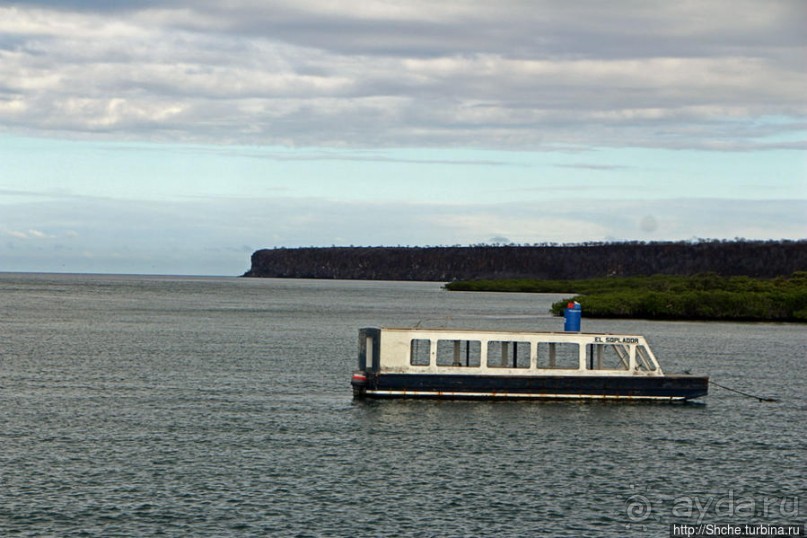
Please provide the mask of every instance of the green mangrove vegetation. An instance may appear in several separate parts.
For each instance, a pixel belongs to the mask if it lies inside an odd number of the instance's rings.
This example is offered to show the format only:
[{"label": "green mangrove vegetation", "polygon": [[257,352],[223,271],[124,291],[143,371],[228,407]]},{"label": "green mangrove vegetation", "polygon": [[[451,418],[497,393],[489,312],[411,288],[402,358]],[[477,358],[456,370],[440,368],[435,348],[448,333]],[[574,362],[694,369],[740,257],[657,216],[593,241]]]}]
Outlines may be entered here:
[{"label": "green mangrove vegetation", "polygon": [[574,300],[581,304],[584,318],[632,318],[682,320],[767,321],[807,322],[807,271],[799,271],[790,276],[765,279],[742,276],[725,277],[712,273],[691,276],[663,275],[628,277],[612,277],[575,280],[552,280],[522,279],[457,281],[446,284],[445,288],[454,291],[486,291],[575,294],[551,305],[554,315],[561,315],[567,303]]}]

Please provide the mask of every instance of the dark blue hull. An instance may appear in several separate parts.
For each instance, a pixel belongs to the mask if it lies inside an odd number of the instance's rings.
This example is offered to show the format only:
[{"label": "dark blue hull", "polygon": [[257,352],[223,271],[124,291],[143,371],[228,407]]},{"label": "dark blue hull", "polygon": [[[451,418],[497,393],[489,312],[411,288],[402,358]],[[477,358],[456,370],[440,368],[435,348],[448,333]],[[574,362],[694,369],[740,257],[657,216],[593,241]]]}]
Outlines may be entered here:
[{"label": "dark blue hull", "polygon": [[362,380],[355,377],[353,381],[354,395],[359,398],[438,398],[461,399],[616,399],[639,400],[686,400],[704,396],[708,393],[708,376],[675,375],[653,376],[519,376],[481,375],[409,374],[371,373],[367,372]]}]

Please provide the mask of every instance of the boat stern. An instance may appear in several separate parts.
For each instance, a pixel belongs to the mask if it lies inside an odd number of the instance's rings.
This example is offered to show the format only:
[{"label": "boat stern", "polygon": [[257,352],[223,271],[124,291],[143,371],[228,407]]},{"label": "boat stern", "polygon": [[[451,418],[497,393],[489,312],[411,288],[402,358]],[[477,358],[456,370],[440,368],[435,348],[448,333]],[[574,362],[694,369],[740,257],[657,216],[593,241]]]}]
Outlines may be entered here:
[{"label": "boat stern", "polygon": [[364,398],[366,395],[367,386],[368,382],[368,376],[366,372],[362,370],[357,370],[353,372],[351,379],[351,385],[353,390],[353,394],[355,398]]}]

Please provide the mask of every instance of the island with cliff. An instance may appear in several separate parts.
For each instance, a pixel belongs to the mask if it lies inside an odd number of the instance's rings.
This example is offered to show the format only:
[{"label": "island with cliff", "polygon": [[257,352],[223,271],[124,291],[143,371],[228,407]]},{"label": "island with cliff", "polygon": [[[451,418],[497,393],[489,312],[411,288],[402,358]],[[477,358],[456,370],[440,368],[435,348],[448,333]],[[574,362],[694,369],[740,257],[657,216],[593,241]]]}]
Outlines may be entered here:
[{"label": "island with cliff", "polygon": [[244,277],[427,281],[448,282],[462,280],[531,278],[536,279],[579,279],[663,275],[691,275],[713,273],[724,276],[746,276],[758,278],[771,278],[807,270],[807,240],[788,241],[708,240],[709,241],[587,243],[572,245],[532,245],[409,247],[335,247],[279,248],[258,250],[252,254],[251,267]]},{"label": "island with cliff", "polygon": [[479,291],[557,293],[571,294],[553,305],[552,311],[559,316],[568,300],[581,302],[586,317],[747,321],[807,322],[807,240],[789,241],[714,241],[590,243],[575,245],[408,247],[373,247],[281,248],[258,250],[252,256],[252,265],[245,277],[427,281],[447,282],[444,288],[454,291]]}]

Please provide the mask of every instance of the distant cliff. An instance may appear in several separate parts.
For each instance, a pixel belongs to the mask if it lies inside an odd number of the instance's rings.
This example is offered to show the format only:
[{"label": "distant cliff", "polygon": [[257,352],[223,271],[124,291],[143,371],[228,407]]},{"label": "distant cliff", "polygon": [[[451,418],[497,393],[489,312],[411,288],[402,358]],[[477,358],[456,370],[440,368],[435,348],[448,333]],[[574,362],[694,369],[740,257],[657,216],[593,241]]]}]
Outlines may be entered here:
[{"label": "distant cliff", "polygon": [[442,281],[501,278],[580,279],[606,276],[634,276],[660,274],[691,275],[711,272],[726,276],[773,277],[807,269],[807,240],[793,241],[737,241],[588,243],[579,245],[432,247],[367,247],[281,248],[257,250],[251,257],[251,269],[243,276],[252,277],[427,281]]}]

